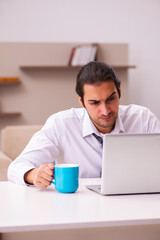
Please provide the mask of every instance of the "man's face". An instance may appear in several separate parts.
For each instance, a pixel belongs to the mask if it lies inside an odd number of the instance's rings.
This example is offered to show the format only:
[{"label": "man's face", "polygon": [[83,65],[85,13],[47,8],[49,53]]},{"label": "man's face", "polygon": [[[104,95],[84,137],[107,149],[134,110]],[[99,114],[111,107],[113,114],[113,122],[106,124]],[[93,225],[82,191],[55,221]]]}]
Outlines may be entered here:
[{"label": "man's face", "polygon": [[99,132],[106,133],[110,133],[114,128],[116,120],[118,113],[119,101],[119,97],[117,89],[113,81],[110,81],[106,82],[101,82],[97,84],[85,84],[83,89],[84,93],[84,106],[80,97],[79,98],[80,103],[82,107],[85,107],[89,115],[91,120]]}]

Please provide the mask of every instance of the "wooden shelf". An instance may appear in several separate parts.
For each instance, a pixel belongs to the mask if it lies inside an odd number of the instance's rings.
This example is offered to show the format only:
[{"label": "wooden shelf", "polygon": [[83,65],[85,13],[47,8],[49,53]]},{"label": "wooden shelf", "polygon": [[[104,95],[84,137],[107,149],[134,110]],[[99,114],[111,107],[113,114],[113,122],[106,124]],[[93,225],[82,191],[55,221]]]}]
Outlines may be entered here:
[{"label": "wooden shelf", "polygon": [[17,77],[0,77],[0,84],[12,83],[13,84],[19,83],[19,78]]},{"label": "wooden shelf", "polygon": [[[25,70],[34,70],[38,69],[36,70],[43,69],[45,70],[50,69],[68,69],[70,70],[75,69],[79,69],[83,67],[81,66],[68,66],[67,65],[59,66],[61,65],[57,66],[50,66],[52,65],[48,66],[50,65],[46,66],[48,65],[44,66],[45,65],[41,66],[35,65],[30,66],[32,65],[28,66],[30,65],[26,66],[20,66],[20,69]],[[136,68],[136,66],[134,65],[110,65],[115,69],[123,69]]]},{"label": "wooden shelf", "polygon": [[18,117],[22,115],[20,112],[0,112],[0,118],[5,117]]},{"label": "wooden shelf", "polygon": [[20,66],[20,69],[25,70],[34,70],[38,69],[37,70],[44,69],[48,70],[46,69],[67,69],[71,70],[74,69],[78,69],[82,67],[83,66],[69,66],[65,65],[53,66],[52,65],[48,66],[50,65],[46,66],[48,65],[44,66],[46,65],[40,66],[36,65],[32,66],[34,65],[30,66]]},{"label": "wooden shelf", "polygon": [[136,68],[136,66],[134,65],[111,65],[112,68],[117,69],[125,69]]}]

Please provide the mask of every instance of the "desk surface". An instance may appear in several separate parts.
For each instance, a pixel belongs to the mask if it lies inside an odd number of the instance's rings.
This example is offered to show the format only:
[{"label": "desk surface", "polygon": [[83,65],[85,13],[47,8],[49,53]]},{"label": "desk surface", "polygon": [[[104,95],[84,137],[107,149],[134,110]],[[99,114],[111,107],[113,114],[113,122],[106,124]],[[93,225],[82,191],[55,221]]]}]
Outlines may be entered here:
[{"label": "desk surface", "polygon": [[55,190],[53,185],[44,190],[33,187],[29,187],[15,184],[11,182],[0,182],[0,191],[1,195],[0,200],[0,232],[12,232],[27,231],[44,230],[67,229],[82,228],[116,226],[127,226],[151,224],[160,224],[160,194],[125,195],[121,196],[102,196],[91,191],[86,188],[84,184],[100,183],[100,179],[80,179],[80,186],[77,192],[73,194],[63,194],[59,193]]}]

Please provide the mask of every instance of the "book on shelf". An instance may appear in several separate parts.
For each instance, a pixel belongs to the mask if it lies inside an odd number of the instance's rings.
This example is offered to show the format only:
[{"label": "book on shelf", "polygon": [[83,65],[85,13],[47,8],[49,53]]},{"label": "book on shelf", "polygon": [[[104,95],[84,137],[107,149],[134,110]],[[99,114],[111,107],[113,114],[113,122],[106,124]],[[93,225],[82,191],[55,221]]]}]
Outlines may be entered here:
[{"label": "book on shelf", "polygon": [[96,44],[93,44],[89,45],[79,45],[76,47],[72,48],[71,53],[70,55],[68,64],[71,66],[82,66],[88,63],[89,62],[94,61],[96,60],[97,50],[97,46]]}]

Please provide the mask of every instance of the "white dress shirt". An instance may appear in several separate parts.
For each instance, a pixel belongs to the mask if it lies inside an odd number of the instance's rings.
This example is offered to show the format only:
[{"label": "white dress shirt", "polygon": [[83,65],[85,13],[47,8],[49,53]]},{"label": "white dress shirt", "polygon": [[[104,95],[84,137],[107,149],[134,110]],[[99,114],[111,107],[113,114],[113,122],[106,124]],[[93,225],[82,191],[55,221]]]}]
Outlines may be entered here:
[{"label": "white dress shirt", "polygon": [[[103,134],[99,133],[91,121],[89,116],[85,108],[73,109],[68,110],[59,112],[49,117],[42,129],[34,135],[22,153],[10,165],[8,169],[8,179],[20,184],[25,184],[24,179],[24,174],[32,168],[38,168],[40,165],[55,162],[59,163],[62,161],[65,163],[74,163],[79,165],[79,177],[100,177],[102,156],[102,144],[91,134],[95,133],[99,136],[103,136]],[[115,126],[111,134],[128,133],[160,133],[160,123],[153,113],[147,109],[147,108],[135,105],[130,105],[126,106],[119,106],[119,111]]]}]

